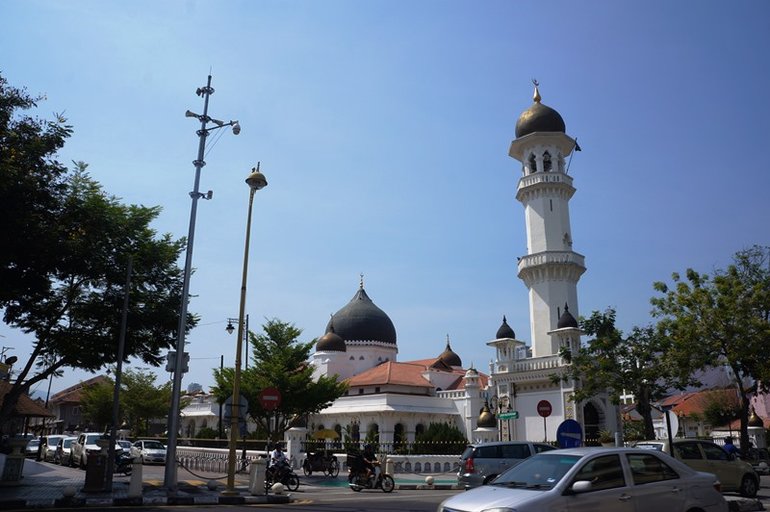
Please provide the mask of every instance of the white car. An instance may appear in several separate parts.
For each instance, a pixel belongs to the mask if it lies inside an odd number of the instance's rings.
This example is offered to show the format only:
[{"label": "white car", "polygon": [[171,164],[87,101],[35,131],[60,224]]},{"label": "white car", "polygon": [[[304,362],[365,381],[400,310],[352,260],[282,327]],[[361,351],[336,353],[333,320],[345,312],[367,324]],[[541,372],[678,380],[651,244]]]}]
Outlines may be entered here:
[{"label": "white car", "polygon": [[131,449],[131,455],[134,459],[139,458],[142,464],[155,463],[165,464],[166,458],[166,448],[160,441],[154,440],[138,440],[133,445]]},{"label": "white car", "polygon": [[86,467],[89,454],[101,452],[101,448],[97,445],[97,440],[101,439],[104,437],[102,433],[91,433],[88,432],[79,434],[76,440],[72,442],[71,447],[70,461],[72,466],[79,466],[82,470]]},{"label": "white car", "polygon": [[682,512],[696,510],[703,512],[727,512],[728,506],[719,489],[720,483],[713,474],[696,471],[665,454],[657,451],[628,448],[588,448],[584,447],[543,452],[526,459],[499,476],[488,484],[451,497],[439,505],[438,512],[471,512],[514,511],[518,512],[569,511],[631,512],[636,511]]},{"label": "white car", "polygon": [[42,459],[45,461],[55,461],[56,450],[60,440],[70,436],[62,435],[49,435],[42,438]]}]

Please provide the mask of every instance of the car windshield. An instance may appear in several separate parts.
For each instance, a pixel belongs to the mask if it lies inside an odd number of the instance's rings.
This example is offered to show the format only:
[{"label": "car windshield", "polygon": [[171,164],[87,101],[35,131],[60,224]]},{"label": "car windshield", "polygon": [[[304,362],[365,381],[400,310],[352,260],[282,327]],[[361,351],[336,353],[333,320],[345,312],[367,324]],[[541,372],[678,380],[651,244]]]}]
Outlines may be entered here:
[{"label": "car windshield", "polygon": [[74,440],[74,438],[69,438],[71,439],[67,439],[63,440],[63,447],[67,448],[70,447],[70,446]]},{"label": "car windshield", "polygon": [[28,447],[35,447],[39,445],[40,441],[38,439],[34,439],[30,441],[29,440]]},{"label": "car windshield", "polygon": [[524,460],[502,474],[493,481],[491,485],[545,490],[554,487],[574,465],[580,460],[580,456],[553,454],[549,452],[544,452]]},{"label": "car windshield", "polygon": [[151,449],[162,450],[166,448],[160,442],[156,441],[149,441],[144,443],[144,448],[147,449]]},{"label": "car windshield", "polygon": [[101,438],[101,434],[93,434],[95,435],[90,435],[86,436],[85,444],[96,444],[96,441]]}]

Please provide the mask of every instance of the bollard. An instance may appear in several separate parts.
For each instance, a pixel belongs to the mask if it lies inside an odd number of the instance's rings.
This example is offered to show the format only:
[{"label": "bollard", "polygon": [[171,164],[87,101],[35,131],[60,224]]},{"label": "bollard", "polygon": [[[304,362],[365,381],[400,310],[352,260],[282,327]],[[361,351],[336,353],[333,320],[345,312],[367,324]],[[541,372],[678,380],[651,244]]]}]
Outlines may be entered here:
[{"label": "bollard", "polygon": [[253,495],[264,495],[266,492],[265,486],[266,470],[266,463],[265,459],[257,459],[252,462],[250,470],[249,487],[249,492]]},{"label": "bollard", "polygon": [[386,458],[385,468],[385,472],[390,475],[394,475],[394,463],[392,459],[388,458]]},{"label": "bollard", "polygon": [[143,475],[143,466],[139,457],[135,457],[132,466],[132,471],[127,496],[130,498],[137,498],[142,496]]}]

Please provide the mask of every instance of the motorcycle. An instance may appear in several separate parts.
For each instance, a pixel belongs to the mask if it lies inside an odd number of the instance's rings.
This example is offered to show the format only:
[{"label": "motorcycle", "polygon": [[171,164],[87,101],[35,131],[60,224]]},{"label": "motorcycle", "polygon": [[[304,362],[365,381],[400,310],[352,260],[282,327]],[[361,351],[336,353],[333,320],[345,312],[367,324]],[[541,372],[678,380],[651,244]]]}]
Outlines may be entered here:
[{"label": "motorcycle", "polygon": [[269,489],[274,483],[279,482],[283,484],[289,491],[296,491],[299,486],[299,479],[298,477],[291,468],[287,462],[278,462],[272,466],[267,468],[266,473],[266,487]]},{"label": "motorcycle", "polygon": [[362,468],[351,469],[348,478],[350,488],[357,493],[364,489],[381,489],[384,493],[389,493],[393,491],[395,487],[395,483],[393,477],[386,473],[382,472],[378,461],[375,465],[374,473],[367,478],[366,470]]},{"label": "motorcycle", "polygon": [[130,454],[126,453],[118,453],[116,457],[114,468],[114,474],[122,473],[126,476],[130,476],[132,472],[132,468],[133,458]]}]

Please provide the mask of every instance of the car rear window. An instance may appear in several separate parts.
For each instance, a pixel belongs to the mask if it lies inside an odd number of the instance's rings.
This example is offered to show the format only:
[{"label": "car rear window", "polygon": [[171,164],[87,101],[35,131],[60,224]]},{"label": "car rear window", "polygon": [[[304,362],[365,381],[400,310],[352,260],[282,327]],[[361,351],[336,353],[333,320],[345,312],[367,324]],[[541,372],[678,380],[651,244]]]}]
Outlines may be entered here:
[{"label": "car rear window", "polygon": [[701,443],[704,452],[708,460],[714,460],[725,461],[729,459],[728,455],[725,450],[718,446],[713,444],[707,443]]},{"label": "car rear window", "polygon": [[470,457],[474,450],[474,446],[467,446],[461,456],[462,459],[464,460]]},{"label": "car rear window", "polygon": [[522,459],[526,458],[530,456],[530,451],[528,446],[524,444],[513,444],[509,445],[501,445],[501,457],[507,459]]},{"label": "car rear window", "polygon": [[475,458],[500,458],[499,455],[498,446],[480,446],[476,448],[474,455]]},{"label": "car rear window", "polygon": [[675,445],[675,449],[679,456],[683,460],[697,460],[702,459],[702,457],[699,449],[697,443],[691,442],[684,443],[680,443]]}]

